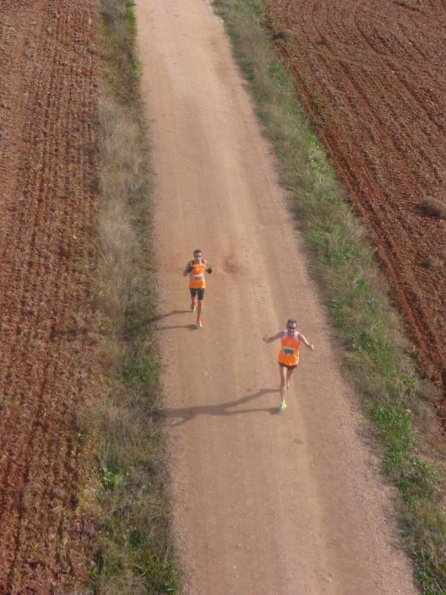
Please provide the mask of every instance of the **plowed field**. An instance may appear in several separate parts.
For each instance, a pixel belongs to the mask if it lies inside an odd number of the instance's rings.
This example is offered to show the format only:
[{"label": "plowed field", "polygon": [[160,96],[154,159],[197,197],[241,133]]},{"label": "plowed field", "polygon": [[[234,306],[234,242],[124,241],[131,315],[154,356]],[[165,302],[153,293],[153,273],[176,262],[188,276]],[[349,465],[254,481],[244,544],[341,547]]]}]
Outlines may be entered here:
[{"label": "plowed field", "polygon": [[[394,298],[399,306],[425,373],[446,393],[446,220],[423,212],[422,203],[429,197],[442,201],[446,209],[446,67],[446,5],[444,0],[343,0],[268,0],[276,33],[277,45],[318,134],[322,138],[355,207],[365,222],[389,278]],[[446,400],[442,416],[446,418]]]},{"label": "plowed field", "polygon": [[88,366],[84,363],[91,350],[86,314],[91,289],[85,260],[87,232],[95,217],[96,201],[92,189],[94,170],[91,161],[91,149],[95,134],[92,123],[96,94],[94,84],[97,60],[92,44],[95,37],[95,15],[91,0],[1,0],[0,5],[0,263],[0,355],[0,593],[42,593],[65,592],[82,565],[78,535],[75,524],[79,441],[75,414],[89,379]]}]

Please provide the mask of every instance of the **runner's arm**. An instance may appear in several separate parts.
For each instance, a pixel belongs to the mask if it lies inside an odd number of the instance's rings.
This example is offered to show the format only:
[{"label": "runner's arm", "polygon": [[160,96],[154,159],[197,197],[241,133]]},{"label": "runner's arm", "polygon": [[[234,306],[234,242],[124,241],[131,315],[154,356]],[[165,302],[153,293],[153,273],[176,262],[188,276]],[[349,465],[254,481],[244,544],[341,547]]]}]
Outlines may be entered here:
[{"label": "runner's arm", "polygon": [[209,274],[211,274],[213,271],[212,265],[211,267],[208,262],[208,261],[203,259],[203,264],[204,264],[206,268],[206,272]]},{"label": "runner's arm", "polygon": [[273,342],[274,341],[282,337],[283,335],[283,331],[280,331],[280,332],[270,337],[269,338],[266,334],[263,338],[263,341],[267,343]]},{"label": "runner's arm", "polygon": [[314,344],[310,343],[306,338],[305,336],[300,333],[299,334],[299,340],[303,340],[302,341],[306,346],[312,350],[314,350]]},{"label": "runner's arm", "polygon": [[189,261],[186,266],[183,272],[183,276],[187,276],[192,270],[191,262]]}]

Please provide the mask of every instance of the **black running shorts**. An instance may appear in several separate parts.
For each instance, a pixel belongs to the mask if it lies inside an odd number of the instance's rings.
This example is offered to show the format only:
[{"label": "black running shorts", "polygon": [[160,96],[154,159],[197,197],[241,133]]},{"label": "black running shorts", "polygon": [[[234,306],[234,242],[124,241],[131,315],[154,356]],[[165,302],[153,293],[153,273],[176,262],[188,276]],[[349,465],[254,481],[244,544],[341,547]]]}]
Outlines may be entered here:
[{"label": "black running shorts", "polygon": [[202,301],[204,298],[204,296],[205,288],[190,288],[190,292],[193,299],[194,298],[197,296],[198,296],[198,300]]}]

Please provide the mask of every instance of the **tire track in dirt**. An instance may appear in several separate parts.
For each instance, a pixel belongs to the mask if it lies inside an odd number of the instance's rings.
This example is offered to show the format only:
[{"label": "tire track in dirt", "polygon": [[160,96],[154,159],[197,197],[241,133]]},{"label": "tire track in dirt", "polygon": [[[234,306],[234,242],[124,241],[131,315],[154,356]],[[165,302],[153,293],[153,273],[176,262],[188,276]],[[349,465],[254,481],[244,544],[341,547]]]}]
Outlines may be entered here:
[{"label": "tire track in dirt", "polygon": [[[285,41],[278,41],[278,48],[296,82],[297,89],[315,127],[336,166],[354,205],[365,221],[389,277],[394,299],[398,302],[422,367],[439,388],[446,392],[446,330],[444,316],[446,309],[446,221],[422,215],[418,207],[424,198],[431,196],[444,201],[446,148],[444,114],[439,106],[446,104],[446,75],[440,56],[446,56],[446,41],[443,34],[446,18],[445,3],[433,2],[396,3],[371,0],[358,4],[348,0],[330,4],[313,1],[268,0],[277,30],[289,31]],[[433,257],[437,264],[432,268],[425,264]]]},{"label": "tire track in dirt", "polygon": [[92,191],[95,174],[90,152],[95,136],[93,119],[96,96],[95,83],[97,64],[93,45],[96,33],[95,13],[89,0],[73,3],[68,0],[25,2],[4,2],[0,7],[0,55],[5,65],[0,74],[0,172],[2,179],[0,254],[2,265],[0,284],[1,330],[0,475],[2,486],[0,497],[0,593],[28,592],[45,593],[65,590],[83,570],[82,554],[75,528],[75,513],[77,500],[79,438],[76,428],[76,411],[88,386],[90,370],[87,361],[93,344],[87,332],[91,285],[88,269],[79,262],[87,253],[87,233],[94,220],[97,201]]}]

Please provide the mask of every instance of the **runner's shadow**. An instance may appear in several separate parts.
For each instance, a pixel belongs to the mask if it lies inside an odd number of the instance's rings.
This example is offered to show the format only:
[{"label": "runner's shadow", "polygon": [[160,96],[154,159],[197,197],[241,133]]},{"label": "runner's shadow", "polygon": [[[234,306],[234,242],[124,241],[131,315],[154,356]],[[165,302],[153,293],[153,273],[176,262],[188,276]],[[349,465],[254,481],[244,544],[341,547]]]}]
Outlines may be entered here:
[{"label": "runner's shadow", "polygon": [[190,310],[171,310],[173,311],[162,314],[158,314],[154,316],[147,318],[143,318],[142,320],[138,320],[132,325],[127,329],[127,333],[130,337],[134,333],[139,331],[144,328],[158,321],[176,314],[182,314],[190,312]]},{"label": "runner's shadow", "polygon": [[175,408],[171,409],[167,408],[161,411],[161,416],[166,418],[179,419],[171,425],[174,426],[182,425],[193,419],[199,415],[228,416],[235,415],[258,412],[268,412],[271,414],[276,414],[278,410],[277,404],[275,407],[267,407],[230,410],[240,405],[248,403],[266,394],[278,392],[278,389],[261,389],[255,393],[247,395],[239,399],[213,405],[194,406],[185,408]]},{"label": "runner's shadow", "polygon": [[159,314],[147,319],[147,322],[150,323],[158,321],[176,314],[179,314],[190,313],[190,310],[173,310],[171,311],[163,314]]},{"label": "runner's shadow", "polygon": [[[189,313],[190,315],[190,310],[174,310],[164,314],[160,314],[153,317],[148,320],[150,323],[159,321],[169,317],[176,314],[184,314]],[[173,325],[157,326],[155,330],[166,330],[186,328],[187,329],[193,331],[197,330],[197,326],[194,324],[187,324],[185,325]]]},{"label": "runner's shadow", "polygon": [[178,329],[185,328],[191,330],[189,331],[194,331],[198,330],[197,325],[195,324],[190,324],[186,325],[178,325],[160,326],[156,327],[156,330],[163,330]]}]

